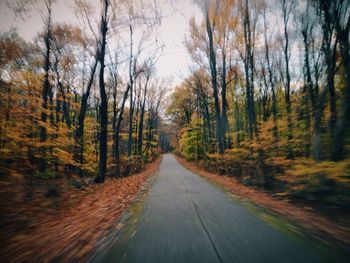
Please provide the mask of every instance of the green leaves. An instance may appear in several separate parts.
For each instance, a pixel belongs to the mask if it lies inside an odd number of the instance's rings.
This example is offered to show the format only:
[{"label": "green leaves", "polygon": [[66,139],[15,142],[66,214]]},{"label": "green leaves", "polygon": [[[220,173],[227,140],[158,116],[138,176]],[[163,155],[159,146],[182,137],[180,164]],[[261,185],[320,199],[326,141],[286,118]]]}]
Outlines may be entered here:
[{"label": "green leaves", "polygon": [[203,158],[205,154],[205,152],[204,143],[205,143],[202,131],[202,120],[198,118],[193,118],[189,126],[182,129],[181,133],[180,146],[180,151],[181,153],[187,160],[192,161],[197,161]]}]

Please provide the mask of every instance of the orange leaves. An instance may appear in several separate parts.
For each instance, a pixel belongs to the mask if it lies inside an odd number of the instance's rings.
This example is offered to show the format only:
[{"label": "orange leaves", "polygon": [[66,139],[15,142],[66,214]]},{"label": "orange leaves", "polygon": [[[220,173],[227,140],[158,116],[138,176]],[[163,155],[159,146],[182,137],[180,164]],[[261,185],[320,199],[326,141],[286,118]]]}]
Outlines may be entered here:
[{"label": "orange leaves", "polygon": [[53,33],[55,40],[56,41],[60,43],[68,42],[69,43],[77,43],[82,44],[84,41],[82,31],[79,27],[70,25],[71,24],[64,23],[60,24],[56,24],[53,29]]},{"label": "orange leaves", "polygon": [[11,32],[9,33],[2,33],[2,35],[0,35],[0,67],[2,67],[8,63],[20,57],[22,53],[22,38],[21,40],[16,32]]},{"label": "orange leaves", "polygon": [[79,165],[78,163],[74,161],[73,155],[69,152],[67,150],[56,147],[54,150],[53,155],[53,156],[57,158],[61,164],[68,165],[72,165],[78,167]]},{"label": "orange leaves", "polygon": [[[29,258],[34,262],[53,261],[68,262],[86,262],[98,246],[104,247],[109,244],[99,242],[111,229],[123,227],[117,224],[118,217],[130,204],[146,180],[157,171],[161,159],[158,160],[148,166],[144,172],[124,178],[113,179],[107,178],[106,184],[88,186],[84,185],[84,190],[74,190],[67,180],[55,181],[60,195],[54,199],[44,197],[45,185],[40,185],[41,181],[35,182],[40,186],[35,188],[27,188],[16,185],[0,185],[0,196],[11,196],[12,198],[1,198],[4,202],[0,208],[0,214],[8,216],[0,218],[0,226],[7,225],[6,229],[2,227],[0,238],[1,244],[5,244],[0,255],[4,262],[25,262]],[[23,202],[27,195],[31,195],[31,202]],[[26,229],[18,229],[17,225],[26,225]],[[16,212],[12,208],[16,206]]]}]

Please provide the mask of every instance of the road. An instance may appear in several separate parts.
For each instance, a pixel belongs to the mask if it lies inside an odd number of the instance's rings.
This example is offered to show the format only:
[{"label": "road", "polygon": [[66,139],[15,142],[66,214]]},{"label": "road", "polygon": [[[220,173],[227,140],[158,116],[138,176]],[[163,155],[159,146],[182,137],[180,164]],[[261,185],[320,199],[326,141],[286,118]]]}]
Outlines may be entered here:
[{"label": "road", "polygon": [[160,166],[159,173],[144,201],[140,201],[137,209],[129,213],[126,220],[117,227],[120,230],[113,234],[115,239],[112,245],[97,255],[91,262],[134,262],[151,263],[182,262],[199,263],[212,262],[280,262],[342,262],[341,258],[334,257],[327,249],[313,241],[295,234],[291,235],[265,220],[249,209],[237,199],[184,168],[171,154],[165,154]]}]

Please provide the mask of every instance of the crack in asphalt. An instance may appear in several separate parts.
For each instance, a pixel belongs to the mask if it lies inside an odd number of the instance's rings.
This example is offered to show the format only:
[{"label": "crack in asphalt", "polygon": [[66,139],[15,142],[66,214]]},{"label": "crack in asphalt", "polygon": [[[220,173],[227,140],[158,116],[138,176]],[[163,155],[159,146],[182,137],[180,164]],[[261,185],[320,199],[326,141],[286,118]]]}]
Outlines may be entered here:
[{"label": "crack in asphalt", "polygon": [[221,263],[225,263],[224,262],[212,238],[208,229],[205,224],[201,215],[199,209],[197,205],[193,200],[194,199],[190,198],[195,209],[196,213],[203,228],[204,229],[209,241],[210,241],[211,244],[218,259]]}]

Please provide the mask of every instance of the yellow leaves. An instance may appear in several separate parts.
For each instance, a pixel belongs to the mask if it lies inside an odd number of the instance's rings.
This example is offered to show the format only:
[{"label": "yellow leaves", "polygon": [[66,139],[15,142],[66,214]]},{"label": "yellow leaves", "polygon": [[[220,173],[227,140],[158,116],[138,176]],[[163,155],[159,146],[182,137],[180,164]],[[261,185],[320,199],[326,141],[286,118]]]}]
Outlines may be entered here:
[{"label": "yellow leaves", "polygon": [[[5,106],[0,107],[1,149],[1,159],[6,162],[10,161],[15,165],[18,161],[21,165],[18,167],[10,166],[8,171],[15,170],[19,172],[23,169],[30,167],[31,163],[36,162],[38,158],[45,158],[49,164],[54,161],[62,165],[70,164],[71,165],[76,165],[72,153],[75,144],[73,134],[73,130],[68,128],[66,124],[61,122],[53,123],[50,122],[50,115],[55,114],[53,108],[45,109],[42,108],[41,87],[42,89],[42,77],[27,71],[14,72],[14,78],[12,83],[8,85],[7,89],[0,90],[0,103]],[[46,141],[40,140],[40,131],[44,127],[46,134]],[[41,115],[44,112],[47,116],[47,121],[41,121]],[[7,172],[7,174],[15,174],[12,172]],[[45,148],[45,152],[41,151]],[[61,118],[61,112],[59,117]]]},{"label": "yellow leaves", "polygon": [[128,133],[126,132],[122,132],[124,133],[120,133],[120,139],[123,140],[127,140],[128,138]]},{"label": "yellow leaves", "polygon": [[311,176],[317,174],[322,174],[329,178],[331,178],[337,181],[344,183],[350,183],[350,177],[349,179],[350,171],[350,159],[339,162],[323,161],[318,163],[312,160],[306,159],[298,160],[291,170],[287,171],[291,176],[300,177],[306,177]]},{"label": "yellow leaves", "polygon": [[280,167],[284,171],[282,175],[278,175],[278,178],[292,185],[291,190],[296,191],[302,190],[306,187],[310,187],[311,184],[316,186],[320,184],[320,180],[331,180],[337,183],[341,184],[346,185],[350,183],[350,159],[339,162],[323,161],[318,163],[311,159],[305,158],[298,158],[293,160],[289,160],[281,157],[274,157],[266,160],[266,164],[270,165],[274,167]]},{"label": "yellow leaves", "polygon": [[75,162],[72,154],[65,150],[57,147],[54,149],[53,156],[57,158],[61,164],[67,165],[69,164],[75,166],[79,166],[77,162]]},{"label": "yellow leaves", "polygon": [[203,135],[201,130],[202,120],[199,118],[193,118],[189,126],[183,129],[181,134],[181,138],[179,142],[180,146],[180,150],[183,155],[189,160],[196,160],[201,159],[204,155],[204,146]]},{"label": "yellow leaves", "polygon": [[19,72],[18,71],[19,76],[19,80],[22,80],[22,84],[24,82],[26,83],[28,87],[34,88],[39,91],[41,91],[41,84],[43,80],[43,75],[41,74],[34,73],[30,71],[26,70],[24,70]]},{"label": "yellow leaves", "polygon": [[266,159],[266,163],[273,166],[283,166],[281,167],[291,166],[294,162],[294,160],[288,159],[287,159],[283,157],[275,156],[277,157],[273,157]]}]

